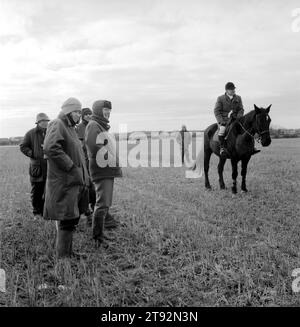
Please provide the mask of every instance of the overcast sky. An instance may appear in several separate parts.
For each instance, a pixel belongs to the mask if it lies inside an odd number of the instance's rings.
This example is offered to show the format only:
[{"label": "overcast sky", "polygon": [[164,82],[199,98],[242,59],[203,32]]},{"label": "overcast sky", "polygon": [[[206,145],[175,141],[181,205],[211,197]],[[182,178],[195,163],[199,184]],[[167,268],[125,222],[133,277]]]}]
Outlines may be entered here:
[{"label": "overcast sky", "polygon": [[296,0],[285,1],[197,0],[172,1],[120,0],[41,1],[35,0],[0,0],[0,137],[20,136],[33,126],[37,112],[45,112],[52,118],[56,117],[64,100],[69,97],[77,97],[85,107],[91,107],[94,100],[101,99],[111,100],[113,105],[111,120],[113,130],[117,132],[119,123],[127,123],[129,130],[175,130],[185,123],[189,129],[202,129],[215,121],[213,110],[217,96],[224,92],[224,83],[232,80],[237,86],[237,93],[242,96],[246,111],[251,111],[255,102],[259,107],[273,104],[271,115],[274,124],[290,128],[300,127],[300,33],[292,32],[292,11],[300,6],[300,2]]}]

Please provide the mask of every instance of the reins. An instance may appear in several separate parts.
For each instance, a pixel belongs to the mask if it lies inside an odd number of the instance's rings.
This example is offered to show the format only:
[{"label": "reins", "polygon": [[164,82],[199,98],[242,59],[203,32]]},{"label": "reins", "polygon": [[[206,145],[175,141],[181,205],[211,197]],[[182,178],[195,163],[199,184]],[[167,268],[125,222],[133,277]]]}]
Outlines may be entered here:
[{"label": "reins", "polygon": [[253,138],[254,138],[254,135],[253,135],[247,130],[246,129],[238,120],[238,123],[247,134]]}]

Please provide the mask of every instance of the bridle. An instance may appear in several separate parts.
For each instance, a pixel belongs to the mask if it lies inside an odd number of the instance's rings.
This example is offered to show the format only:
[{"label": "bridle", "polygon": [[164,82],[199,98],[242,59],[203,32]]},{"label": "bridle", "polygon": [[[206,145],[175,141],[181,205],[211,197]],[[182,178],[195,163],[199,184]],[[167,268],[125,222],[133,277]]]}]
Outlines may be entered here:
[{"label": "bridle", "polygon": [[[246,133],[259,143],[261,142],[262,135],[267,134],[265,133],[269,133],[269,130],[265,130],[260,132],[257,132],[258,136],[259,134],[258,138],[255,138],[256,131],[253,136],[245,127],[244,127],[240,121],[238,121],[238,123],[245,132]],[[257,115],[256,117],[256,126],[257,124]]]}]

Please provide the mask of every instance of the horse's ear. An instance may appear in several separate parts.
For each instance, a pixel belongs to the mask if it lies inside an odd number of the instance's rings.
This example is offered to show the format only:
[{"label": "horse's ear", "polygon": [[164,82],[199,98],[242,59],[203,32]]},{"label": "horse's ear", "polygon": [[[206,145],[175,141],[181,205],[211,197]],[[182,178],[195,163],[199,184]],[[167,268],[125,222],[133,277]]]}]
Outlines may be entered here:
[{"label": "horse's ear", "polygon": [[254,103],[254,108],[256,113],[258,114],[260,111],[260,110]]},{"label": "horse's ear", "polygon": [[269,113],[270,111],[271,106],[272,108],[272,103],[270,106],[266,108],[266,112]]}]

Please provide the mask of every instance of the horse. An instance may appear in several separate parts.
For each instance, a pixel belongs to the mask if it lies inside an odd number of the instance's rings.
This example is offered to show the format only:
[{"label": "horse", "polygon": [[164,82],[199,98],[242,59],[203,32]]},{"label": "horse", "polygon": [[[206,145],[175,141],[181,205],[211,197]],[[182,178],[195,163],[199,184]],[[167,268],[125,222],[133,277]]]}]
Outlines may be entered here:
[{"label": "horse", "polygon": [[[267,147],[271,144],[271,140],[269,128],[270,127],[271,119],[269,115],[270,109],[272,105],[266,108],[259,108],[254,103],[254,109],[248,113],[232,122],[228,129],[228,132],[226,138],[227,150],[231,160],[232,170],[232,178],[233,184],[231,189],[233,194],[237,193],[238,164],[240,160],[242,168],[241,171],[242,179],[241,188],[242,192],[248,192],[246,184],[247,167],[250,159],[253,154],[255,135],[258,135],[258,139],[263,147]],[[206,189],[210,190],[211,188],[208,175],[210,159],[212,154],[213,153],[219,157],[218,171],[219,177],[219,184],[221,189],[226,189],[223,177],[224,166],[227,158],[220,155],[220,147],[219,143],[214,136],[218,129],[218,124],[216,123],[209,126],[204,132],[204,144],[203,148],[204,154],[204,163],[205,185]]]}]

